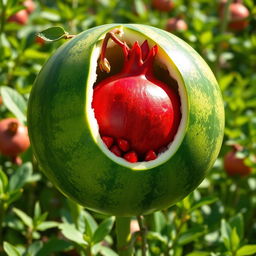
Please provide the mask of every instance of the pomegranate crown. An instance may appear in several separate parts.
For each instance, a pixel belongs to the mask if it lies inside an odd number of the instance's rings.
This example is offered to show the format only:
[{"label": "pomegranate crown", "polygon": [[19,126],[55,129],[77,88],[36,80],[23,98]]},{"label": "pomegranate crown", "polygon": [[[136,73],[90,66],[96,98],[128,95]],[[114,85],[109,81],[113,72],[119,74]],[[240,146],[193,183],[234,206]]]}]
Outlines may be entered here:
[{"label": "pomegranate crown", "polygon": [[102,45],[100,57],[100,61],[99,65],[101,70],[109,73],[111,68],[111,67],[106,57],[106,52],[108,40],[111,38],[115,43],[121,47],[124,55],[124,64],[123,68],[122,73],[129,74],[142,74],[151,73],[153,61],[156,55],[158,50],[158,46],[154,45],[150,50],[148,42],[146,39],[140,46],[137,40],[130,49],[126,42],[122,42],[116,35],[122,32],[118,29],[114,29],[106,34]]}]

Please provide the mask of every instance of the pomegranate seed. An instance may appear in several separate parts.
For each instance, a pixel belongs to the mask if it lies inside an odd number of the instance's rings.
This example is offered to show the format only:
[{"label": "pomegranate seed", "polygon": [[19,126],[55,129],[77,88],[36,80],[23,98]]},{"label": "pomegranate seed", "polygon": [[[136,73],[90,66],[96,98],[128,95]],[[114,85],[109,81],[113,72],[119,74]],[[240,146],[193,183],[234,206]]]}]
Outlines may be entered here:
[{"label": "pomegranate seed", "polygon": [[127,152],[129,150],[130,146],[128,141],[123,139],[117,139],[117,143],[119,147],[123,152]]},{"label": "pomegranate seed", "polygon": [[145,159],[145,161],[150,161],[156,159],[157,157],[156,153],[152,150],[151,150],[147,152]]},{"label": "pomegranate seed", "polygon": [[111,137],[106,136],[102,136],[102,139],[104,143],[105,143],[108,148],[109,148],[113,145],[114,139]]},{"label": "pomegranate seed", "polygon": [[129,162],[134,163],[138,161],[138,159],[137,154],[133,151],[127,153],[122,157]]},{"label": "pomegranate seed", "polygon": [[118,146],[117,145],[113,145],[110,150],[110,151],[116,155],[116,156],[120,157],[122,153]]}]

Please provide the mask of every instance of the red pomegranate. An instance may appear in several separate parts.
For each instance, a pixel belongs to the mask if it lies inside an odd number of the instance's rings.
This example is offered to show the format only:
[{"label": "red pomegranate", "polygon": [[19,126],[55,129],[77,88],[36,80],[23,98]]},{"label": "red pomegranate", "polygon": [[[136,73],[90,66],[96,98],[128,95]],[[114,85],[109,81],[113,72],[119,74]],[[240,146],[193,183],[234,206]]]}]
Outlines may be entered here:
[{"label": "red pomegranate", "polygon": [[18,24],[23,25],[27,24],[28,20],[28,16],[29,17],[27,12],[24,8],[23,10],[21,10],[14,14],[8,18],[8,22],[13,22]]},{"label": "red pomegranate", "polygon": [[183,19],[178,17],[179,18],[172,18],[168,19],[166,26],[166,30],[169,32],[182,31],[186,31],[188,28],[187,24]]},{"label": "red pomegranate", "polygon": [[[230,4],[229,9],[230,20],[229,21],[228,26],[231,30],[238,31],[244,30],[248,25],[249,24],[248,19],[249,15],[250,15],[249,11],[246,7],[246,6],[242,4],[242,1],[237,0]],[[223,17],[224,7],[226,3],[227,0],[222,0],[220,3],[219,9],[219,13],[220,17]]]},{"label": "red pomegranate", "polygon": [[248,176],[252,171],[252,169],[245,164],[243,157],[242,159],[237,157],[236,154],[238,151],[235,147],[233,150],[227,153],[224,157],[224,168],[226,172],[229,176],[242,176],[240,177]]},{"label": "red pomegranate", "polygon": [[45,40],[38,36],[36,36],[35,41],[38,45],[43,46],[45,44]]},{"label": "red pomegranate", "polygon": [[153,8],[155,8],[157,10],[164,12],[168,12],[174,8],[174,4],[173,0],[152,0],[152,4]]},{"label": "red pomegranate", "polygon": [[21,159],[17,157],[19,154],[27,150],[30,145],[30,143],[28,135],[27,127],[20,123],[17,119],[13,118],[8,118],[0,121],[0,153],[3,155],[11,157],[14,162],[18,164],[20,163]]},{"label": "red pomegranate", "polygon": [[33,0],[27,0],[23,2],[23,4],[26,8],[26,11],[30,14],[35,10],[36,6]]},{"label": "red pomegranate", "polygon": [[[177,92],[170,86],[160,81],[154,76],[153,69],[153,62],[158,50],[157,44],[150,49],[147,40],[141,45],[136,41],[131,49],[112,34],[111,35],[113,40],[122,47],[125,59],[122,71],[115,75],[111,76],[100,82],[95,86],[92,105],[99,127],[99,131],[104,141],[108,138],[106,145],[110,145],[109,147],[112,152],[118,156],[121,156],[128,161],[133,163],[142,160],[150,161],[155,159],[158,153],[172,141],[176,133],[181,119],[180,106],[180,100]],[[107,42],[110,36],[107,36],[102,48],[101,57],[101,68],[107,70],[108,66],[106,62],[105,54]],[[114,139],[111,142],[109,138]]]}]

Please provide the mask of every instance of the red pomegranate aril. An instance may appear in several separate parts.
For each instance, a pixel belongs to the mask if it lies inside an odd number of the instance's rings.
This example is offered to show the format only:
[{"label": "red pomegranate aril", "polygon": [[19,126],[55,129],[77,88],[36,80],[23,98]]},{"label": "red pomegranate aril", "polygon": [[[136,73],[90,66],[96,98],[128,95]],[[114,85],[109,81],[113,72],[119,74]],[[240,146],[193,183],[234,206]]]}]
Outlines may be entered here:
[{"label": "red pomegranate aril", "polygon": [[122,154],[122,153],[118,146],[117,145],[113,145],[110,149],[110,151],[116,155],[116,156],[120,157]]},{"label": "red pomegranate aril", "polygon": [[150,161],[156,159],[157,157],[156,153],[152,150],[151,150],[149,151],[148,151],[145,157],[145,161]]},{"label": "red pomegranate aril", "polygon": [[107,136],[102,136],[102,139],[104,143],[105,143],[108,148],[109,148],[113,145],[114,141],[115,140],[111,137]]},{"label": "red pomegranate aril", "polygon": [[119,147],[123,152],[127,152],[130,148],[130,146],[127,140],[121,139],[117,139],[117,143]]},{"label": "red pomegranate aril", "polygon": [[138,162],[138,158],[137,154],[133,151],[127,153],[122,157],[129,162],[134,163]]}]

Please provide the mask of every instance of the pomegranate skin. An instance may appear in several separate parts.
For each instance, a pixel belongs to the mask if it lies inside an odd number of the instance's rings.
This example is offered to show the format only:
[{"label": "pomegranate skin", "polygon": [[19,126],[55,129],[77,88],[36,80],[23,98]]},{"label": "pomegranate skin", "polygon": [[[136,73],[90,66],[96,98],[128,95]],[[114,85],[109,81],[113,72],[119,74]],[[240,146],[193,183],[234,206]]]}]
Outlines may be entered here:
[{"label": "pomegranate skin", "polygon": [[26,10],[21,10],[19,11],[13,15],[8,18],[8,22],[13,22],[18,24],[23,25],[27,24],[28,20],[28,14]]},{"label": "pomegranate skin", "polygon": [[94,89],[94,97],[92,105],[95,111],[95,116],[98,122],[101,134],[112,137],[116,139],[123,138],[129,142],[132,149],[136,151],[140,156],[151,150],[158,151],[159,147],[167,146],[173,138],[176,132],[173,127],[178,127],[174,120],[180,121],[179,114],[174,115],[175,109],[179,109],[179,103],[175,94],[169,87],[159,81],[149,80],[143,75],[138,76],[112,77],[104,81]]},{"label": "pomegranate skin", "polygon": [[[27,127],[20,123],[17,119],[13,118],[8,118],[1,121],[0,122],[0,153],[6,156],[15,157],[21,153],[27,150],[30,145],[30,143],[28,135]],[[9,128],[11,124],[17,124],[17,130],[15,131],[10,131],[10,128]]]},{"label": "pomegranate skin", "polygon": [[240,177],[248,176],[252,171],[252,169],[244,164],[244,159],[237,158],[235,150],[232,151],[228,152],[224,157],[224,168],[226,172],[229,176],[242,176]]},{"label": "pomegranate skin", "polygon": [[27,13],[31,14],[35,9],[36,7],[35,3],[31,0],[27,0],[23,2],[23,4],[26,8]]},{"label": "pomegranate skin", "polygon": [[[249,24],[248,20],[246,19],[248,18],[250,14],[248,9],[247,9],[245,5],[244,5],[238,1],[237,2],[231,3],[229,7],[229,10],[230,20],[228,24],[228,28],[235,31],[241,31],[245,29]],[[222,19],[223,15],[224,9],[226,2],[226,0],[222,0],[220,3],[219,8],[219,15]]]},{"label": "pomegranate skin", "polygon": [[164,12],[168,12],[174,8],[174,2],[171,0],[152,0],[152,4],[153,8],[154,8],[160,11]]},{"label": "pomegranate skin", "polygon": [[168,20],[166,26],[166,30],[169,32],[182,31],[186,31],[188,28],[187,24],[183,19],[179,18],[171,18],[169,19]]}]

